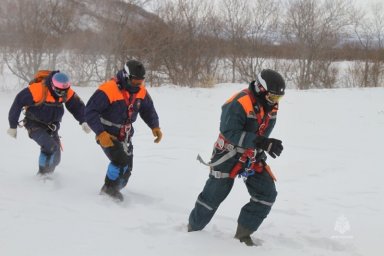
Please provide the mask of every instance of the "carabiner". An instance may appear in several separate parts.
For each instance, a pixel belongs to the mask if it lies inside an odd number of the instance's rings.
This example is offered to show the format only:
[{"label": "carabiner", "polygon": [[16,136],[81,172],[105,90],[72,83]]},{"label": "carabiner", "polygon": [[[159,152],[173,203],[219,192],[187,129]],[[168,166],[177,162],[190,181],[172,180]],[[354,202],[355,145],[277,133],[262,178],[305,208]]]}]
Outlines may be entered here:
[{"label": "carabiner", "polygon": [[51,123],[46,126],[53,132],[57,130],[57,126],[55,124]]}]

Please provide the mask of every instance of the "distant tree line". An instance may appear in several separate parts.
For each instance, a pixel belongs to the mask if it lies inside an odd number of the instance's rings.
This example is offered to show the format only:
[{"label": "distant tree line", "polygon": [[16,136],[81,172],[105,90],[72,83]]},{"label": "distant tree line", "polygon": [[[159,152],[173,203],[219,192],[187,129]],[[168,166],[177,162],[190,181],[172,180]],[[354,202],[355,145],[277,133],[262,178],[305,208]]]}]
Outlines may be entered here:
[{"label": "distant tree line", "polygon": [[[215,2],[210,0],[133,0],[127,1],[107,0],[3,0],[0,9],[0,67],[5,65],[23,81],[28,81],[38,69],[60,69],[69,73],[76,84],[84,86],[100,82],[113,76],[128,58],[135,58],[144,62],[148,71],[147,80],[153,87],[168,83],[191,87],[208,87],[221,82],[251,81],[262,68],[272,68],[281,72],[290,84],[299,89],[346,87],[371,87],[384,86],[384,4],[378,4],[367,10],[359,9],[348,0],[223,0]],[[339,65],[346,60],[349,65]]]}]

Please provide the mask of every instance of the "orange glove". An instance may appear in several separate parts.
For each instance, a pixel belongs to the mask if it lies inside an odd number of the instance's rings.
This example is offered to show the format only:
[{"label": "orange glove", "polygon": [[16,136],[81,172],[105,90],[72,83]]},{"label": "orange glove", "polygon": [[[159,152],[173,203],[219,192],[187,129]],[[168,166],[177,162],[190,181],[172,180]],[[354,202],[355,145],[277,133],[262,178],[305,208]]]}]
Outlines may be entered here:
[{"label": "orange glove", "polygon": [[162,137],[162,133],[159,127],[155,127],[157,128],[153,128],[152,131],[154,137],[156,137],[156,140],[155,138],[154,143],[159,143],[161,141]]},{"label": "orange glove", "polygon": [[103,131],[103,132],[96,136],[96,139],[99,144],[105,148],[114,146],[113,139],[117,139],[106,131]]}]

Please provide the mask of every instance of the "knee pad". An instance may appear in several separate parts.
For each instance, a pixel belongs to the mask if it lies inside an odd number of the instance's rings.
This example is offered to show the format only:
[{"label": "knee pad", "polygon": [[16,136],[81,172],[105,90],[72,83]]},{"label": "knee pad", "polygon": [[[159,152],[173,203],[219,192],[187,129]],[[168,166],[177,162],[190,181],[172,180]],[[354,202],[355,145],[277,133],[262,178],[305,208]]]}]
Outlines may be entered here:
[{"label": "knee pad", "polygon": [[117,180],[120,174],[120,167],[112,163],[111,162],[108,166],[107,173],[108,180],[109,179],[113,181]]}]

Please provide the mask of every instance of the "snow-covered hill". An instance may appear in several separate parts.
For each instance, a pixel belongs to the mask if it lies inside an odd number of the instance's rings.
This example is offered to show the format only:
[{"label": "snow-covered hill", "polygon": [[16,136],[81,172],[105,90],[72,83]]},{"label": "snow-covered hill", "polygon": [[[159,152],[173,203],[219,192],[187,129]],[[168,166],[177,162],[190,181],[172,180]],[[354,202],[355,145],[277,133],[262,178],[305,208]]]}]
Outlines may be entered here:
[{"label": "snow-covered hill", "polygon": [[[306,255],[358,255],[381,256],[381,242],[384,231],[383,212],[384,188],[382,184],[384,173],[382,146],[384,141],[384,88],[298,91],[289,90],[282,101],[277,124],[272,136],[283,140],[284,150],[280,158],[268,160],[277,176],[278,198],[269,216],[253,237],[265,241],[262,247],[249,248],[233,239],[240,207],[250,199],[241,179],[237,180],[232,192],[224,202],[211,222],[202,232],[186,233],[188,215],[207,178],[207,168],[195,161],[198,153],[208,159],[218,132],[220,108],[224,101],[246,85],[222,84],[213,89],[194,89],[167,87],[149,88],[160,116],[164,138],[160,144],[154,144],[151,132],[141,120],[136,123],[134,171],[127,187],[122,191],[126,199],[123,203],[118,204],[98,194],[102,185],[108,160],[94,141],[94,135],[84,134],[69,112],[65,114],[61,131],[64,148],[61,165],[57,169],[53,180],[44,182],[35,176],[39,149],[23,129],[19,129],[17,141],[6,135],[8,110],[17,92],[0,92],[0,113],[2,121],[0,125],[1,154],[0,177],[0,255],[9,256],[37,255],[41,256],[156,255],[260,255]],[[86,102],[95,88],[75,88]]]}]

